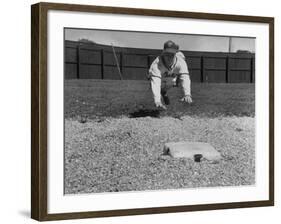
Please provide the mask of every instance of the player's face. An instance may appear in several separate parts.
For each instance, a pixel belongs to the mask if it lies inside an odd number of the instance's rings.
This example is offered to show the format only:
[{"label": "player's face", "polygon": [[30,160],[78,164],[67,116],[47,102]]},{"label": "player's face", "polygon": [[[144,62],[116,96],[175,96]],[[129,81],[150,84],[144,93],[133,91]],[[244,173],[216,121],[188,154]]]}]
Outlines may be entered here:
[{"label": "player's face", "polygon": [[163,56],[163,58],[165,62],[165,64],[170,65],[172,64],[174,60],[175,54],[171,53],[164,53]]}]

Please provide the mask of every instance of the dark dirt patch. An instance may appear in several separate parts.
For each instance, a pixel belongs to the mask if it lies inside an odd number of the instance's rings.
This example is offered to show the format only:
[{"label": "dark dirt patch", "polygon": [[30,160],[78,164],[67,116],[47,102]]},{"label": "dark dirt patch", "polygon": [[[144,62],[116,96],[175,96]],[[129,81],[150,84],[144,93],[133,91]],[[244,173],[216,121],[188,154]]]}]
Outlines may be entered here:
[{"label": "dark dirt patch", "polygon": [[157,110],[141,109],[140,110],[130,113],[129,116],[131,118],[146,117],[150,117],[159,118],[160,116],[160,112],[161,111]]}]

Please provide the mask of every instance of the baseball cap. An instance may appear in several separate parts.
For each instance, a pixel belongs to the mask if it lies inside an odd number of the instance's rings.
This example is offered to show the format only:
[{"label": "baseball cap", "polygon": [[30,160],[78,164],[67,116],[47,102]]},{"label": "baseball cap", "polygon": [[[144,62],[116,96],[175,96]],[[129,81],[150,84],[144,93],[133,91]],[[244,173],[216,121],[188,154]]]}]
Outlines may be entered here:
[{"label": "baseball cap", "polygon": [[178,49],[178,45],[173,42],[174,41],[169,40],[164,43],[164,48],[163,53],[173,53],[173,54],[177,53]]}]

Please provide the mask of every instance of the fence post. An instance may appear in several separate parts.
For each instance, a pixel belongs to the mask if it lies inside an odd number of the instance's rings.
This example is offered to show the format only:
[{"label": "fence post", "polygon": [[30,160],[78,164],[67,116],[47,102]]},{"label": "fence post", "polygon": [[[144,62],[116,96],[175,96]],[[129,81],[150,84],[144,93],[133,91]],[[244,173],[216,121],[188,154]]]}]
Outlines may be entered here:
[{"label": "fence post", "polygon": [[122,50],[120,53],[120,70],[123,75],[124,75],[123,72],[123,55],[124,57]]},{"label": "fence post", "polygon": [[104,79],[104,72],[105,68],[104,61],[104,49],[101,49],[101,79]]},{"label": "fence post", "polygon": [[226,80],[225,80],[227,84],[228,82],[229,84],[229,73],[230,75],[229,66],[229,57],[227,54],[226,61],[226,66],[225,64],[226,68],[225,67],[226,71],[225,69],[226,74],[226,78],[225,76]]},{"label": "fence post", "polygon": [[251,71],[250,74],[250,83],[253,83],[254,81],[254,59],[255,58],[251,57],[250,66],[251,67],[250,70]]},{"label": "fence post", "polygon": [[80,79],[80,43],[78,43],[77,50],[77,79]]},{"label": "fence post", "polygon": [[204,63],[204,57],[202,54],[201,59],[201,77],[200,78],[202,83],[205,82],[205,78]]},{"label": "fence post", "polygon": [[147,57],[147,68],[149,71],[150,65],[150,54],[148,54]]}]

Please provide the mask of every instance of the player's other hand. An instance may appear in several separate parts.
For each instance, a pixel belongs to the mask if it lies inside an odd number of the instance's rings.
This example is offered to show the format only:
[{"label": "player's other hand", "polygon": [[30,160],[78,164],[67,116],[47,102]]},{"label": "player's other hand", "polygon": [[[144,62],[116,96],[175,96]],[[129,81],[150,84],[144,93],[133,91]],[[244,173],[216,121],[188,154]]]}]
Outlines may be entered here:
[{"label": "player's other hand", "polygon": [[158,109],[167,110],[166,106],[164,105],[160,102],[155,102],[155,105]]},{"label": "player's other hand", "polygon": [[191,96],[189,95],[187,95],[180,99],[181,102],[186,102],[190,104],[193,102]]}]

